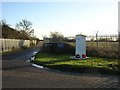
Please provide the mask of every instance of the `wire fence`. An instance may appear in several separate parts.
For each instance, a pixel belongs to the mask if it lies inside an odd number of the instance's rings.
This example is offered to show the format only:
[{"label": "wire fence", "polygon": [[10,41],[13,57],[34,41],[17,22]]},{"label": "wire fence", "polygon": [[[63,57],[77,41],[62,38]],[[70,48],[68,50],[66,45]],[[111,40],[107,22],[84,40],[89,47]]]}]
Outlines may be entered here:
[{"label": "wire fence", "polygon": [[[100,36],[95,37],[97,36],[87,36],[86,39],[87,42],[86,43],[87,52],[88,56],[94,56],[109,57],[116,57],[116,58],[120,56],[119,49],[120,48],[119,43],[118,35],[98,35]],[[72,37],[72,41],[71,39],[66,41],[68,43],[75,46],[75,37]]]},{"label": "wire fence", "polygon": [[119,51],[119,43],[117,42],[87,42],[87,50],[89,55],[93,55],[92,54],[96,56],[97,54],[97,56],[101,56],[114,57],[118,57]]}]

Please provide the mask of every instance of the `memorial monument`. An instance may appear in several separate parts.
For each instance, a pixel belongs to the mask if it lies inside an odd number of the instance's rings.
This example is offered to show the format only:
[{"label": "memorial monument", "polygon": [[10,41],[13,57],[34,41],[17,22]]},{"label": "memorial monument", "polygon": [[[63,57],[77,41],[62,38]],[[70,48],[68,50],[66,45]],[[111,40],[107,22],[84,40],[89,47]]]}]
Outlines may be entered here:
[{"label": "memorial monument", "polygon": [[86,36],[84,35],[79,34],[77,35],[76,36],[76,43],[75,56],[72,56],[69,58],[74,59],[87,59],[88,57],[86,55]]}]

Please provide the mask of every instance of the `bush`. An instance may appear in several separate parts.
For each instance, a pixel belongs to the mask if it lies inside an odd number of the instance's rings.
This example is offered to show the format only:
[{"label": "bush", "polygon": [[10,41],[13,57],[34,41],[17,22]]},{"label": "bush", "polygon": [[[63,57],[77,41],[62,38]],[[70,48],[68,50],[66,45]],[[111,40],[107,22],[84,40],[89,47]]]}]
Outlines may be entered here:
[{"label": "bush", "polygon": [[25,45],[21,47],[21,49],[25,49],[29,48]]},{"label": "bush", "polygon": [[71,45],[64,43],[63,45],[65,46],[61,47],[60,47],[56,44],[51,44],[47,46],[46,47],[45,43],[41,49],[41,52],[53,53],[58,54],[74,54],[75,52],[75,47]]}]

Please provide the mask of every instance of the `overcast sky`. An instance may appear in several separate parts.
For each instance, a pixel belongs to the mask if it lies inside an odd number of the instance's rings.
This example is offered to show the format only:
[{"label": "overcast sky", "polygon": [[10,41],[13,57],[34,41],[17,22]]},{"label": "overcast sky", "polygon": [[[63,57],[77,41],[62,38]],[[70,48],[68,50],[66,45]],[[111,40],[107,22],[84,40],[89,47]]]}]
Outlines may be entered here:
[{"label": "overcast sky", "polygon": [[7,23],[11,25],[11,27],[15,27],[15,24],[19,22],[20,20],[25,19],[32,22],[33,23],[33,27],[35,31],[35,35],[39,38],[41,38],[45,35],[48,36],[50,32],[54,32],[55,31],[60,32],[65,36],[74,36],[77,34],[81,33],[87,35],[95,35],[95,32],[98,31],[100,32],[97,34],[117,34],[118,24],[118,2],[119,0],[79,0],[67,0],[67,2],[65,2],[62,0],[58,0],[58,2],[54,0],[51,0],[51,2],[47,0],[40,0],[38,3],[38,0],[30,1],[31,0],[26,0],[27,2],[20,0],[21,2],[15,2],[16,0],[2,0],[2,19],[4,19],[8,22]]}]

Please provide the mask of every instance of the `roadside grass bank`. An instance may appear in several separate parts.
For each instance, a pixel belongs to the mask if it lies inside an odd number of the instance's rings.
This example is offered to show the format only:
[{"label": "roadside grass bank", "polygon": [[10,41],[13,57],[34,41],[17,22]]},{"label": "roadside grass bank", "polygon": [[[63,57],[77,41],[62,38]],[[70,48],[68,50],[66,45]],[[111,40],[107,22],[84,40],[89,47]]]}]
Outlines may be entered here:
[{"label": "roadside grass bank", "polygon": [[114,75],[120,74],[119,64],[119,60],[118,59],[110,58],[102,58],[94,57],[90,57],[90,59],[84,60],[76,60],[70,59],[70,56],[72,55],[68,54],[59,54],[47,53],[39,52],[38,54],[37,52],[36,59],[31,62],[34,63],[38,65],[43,65],[41,66],[50,68],[54,69],[57,69],[62,71],[75,72],[79,72],[83,73],[87,71],[87,72],[92,73],[97,73],[112,74],[116,74]]}]

